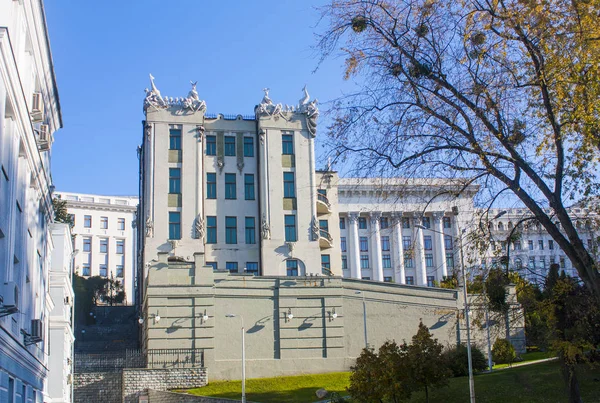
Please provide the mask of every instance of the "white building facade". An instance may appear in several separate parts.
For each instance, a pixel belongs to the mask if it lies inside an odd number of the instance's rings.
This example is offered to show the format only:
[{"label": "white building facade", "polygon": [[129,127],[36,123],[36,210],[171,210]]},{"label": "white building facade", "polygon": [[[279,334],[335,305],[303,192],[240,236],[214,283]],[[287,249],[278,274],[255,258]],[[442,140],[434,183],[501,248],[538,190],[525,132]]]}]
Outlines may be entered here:
[{"label": "white building facade", "polygon": [[12,1],[0,0],[0,402],[40,402],[45,399],[44,386],[48,372],[48,318],[53,304],[48,292],[52,244],[50,232],[53,219],[50,166],[53,135],[62,125],[60,108],[42,2],[35,0]]},{"label": "white building facade", "polygon": [[51,228],[54,247],[52,255],[52,261],[49,282],[49,293],[54,305],[50,313],[49,320],[49,373],[47,385],[47,393],[51,399],[47,402],[56,403],[72,403],[73,379],[73,353],[75,337],[74,332],[74,294],[72,282],[73,268],[73,254],[71,232],[68,224],[54,223]]},{"label": "white building facade", "polygon": [[[139,277],[144,280],[148,266],[157,262],[157,253],[168,253],[171,260],[192,262],[196,253],[202,254],[205,265],[235,273],[287,276],[341,275],[350,278],[432,287],[457,271],[463,258],[466,266],[476,268],[497,257],[498,253],[487,256],[473,256],[473,249],[465,239],[474,229],[481,211],[474,206],[474,199],[479,189],[478,185],[465,185],[465,181],[429,178],[338,178],[337,172],[315,170],[314,145],[318,112],[315,101],[311,102],[307,92],[296,107],[274,104],[267,91],[252,116],[207,115],[205,102],[200,100],[194,83],[186,98],[162,98],[151,77],[152,90],[147,90],[143,141],[139,151],[141,173],[139,227]],[[538,227],[536,234],[529,230],[522,247],[508,257],[512,260],[533,266],[541,276],[554,261],[567,269],[570,265],[547,234]],[[508,210],[492,226],[492,237],[502,237],[511,220],[524,211]]]},{"label": "white building facade", "polygon": [[139,198],[132,196],[105,196],[64,192],[54,192],[55,196],[67,202],[67,210],[74,220],[74,225],[72,230],[74,238],[73,242],[74,248],[77,252],[74,259],[74,269],[76,273],[84,277],[93,276],[100,276],[117,280],[123,284],[125,292],[125,301],[129,306],[133,303],[135,296],[135,288],[136,236],[136,212]]}]

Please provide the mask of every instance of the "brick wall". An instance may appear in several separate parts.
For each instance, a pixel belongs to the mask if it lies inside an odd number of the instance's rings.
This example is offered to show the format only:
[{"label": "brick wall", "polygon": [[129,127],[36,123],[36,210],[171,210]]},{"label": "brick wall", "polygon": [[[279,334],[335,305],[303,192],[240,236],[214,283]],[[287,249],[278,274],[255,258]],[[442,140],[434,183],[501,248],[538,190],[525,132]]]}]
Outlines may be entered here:
[{"label": "brick wall", "polygon": [[199,396],[195,396],[178,393],[167,392],[161,391],[150,390],[145,394],[148,398],[148,403],[231,403],[240,402],[240,400],[234,400],[230,399],[209,397]]},{"label": "brick wall", "polygon": [[120,403],[122,400],[122,376],[120,372],[95,372],[91,373],[74,373],[74,403],[88,403],[92,402],[115,403]]},{"label": "brick wall", "polygon": [[183,368],[179,369],[124,369],[122,377],[124,386],[123,395],[123,403],[137,403],[140,395],[144,390],[166,391],[172,389],[184,389],[205,386],[207,383],[207,374],[205,368]]}]

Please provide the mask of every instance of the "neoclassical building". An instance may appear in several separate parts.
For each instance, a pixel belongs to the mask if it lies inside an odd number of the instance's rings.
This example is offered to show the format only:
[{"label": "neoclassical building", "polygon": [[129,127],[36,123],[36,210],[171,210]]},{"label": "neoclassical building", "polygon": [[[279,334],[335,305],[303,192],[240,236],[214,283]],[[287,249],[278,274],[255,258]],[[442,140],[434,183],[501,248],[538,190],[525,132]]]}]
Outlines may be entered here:
[{"label": "neoclassical building", "polygon": [[48,321],[54,304],[48,290],[50,283],[51,256],[53,247],[51,236],[53,217],[50,165],[54,132],[63,126],[42,0],[0,0],[0,402],[38,402],[50,400],[45,391],[48,374]]},{"label": "neoclassical building", "polygon": [[107,196],[66,192],[55,192],[54,196],[67,202],[67,210],[74,220],[73,233],[73,247],[77,252],[74,256],[74,271],[81,276],[100,276],[117,280],[122,283],[125,293],[125,303],[130,305],[134,303],[136,292],[136,278],[135,274],[137,238],[136,217],[138,197],[132,196]]},{"label": "neoclassical building", "polygon": [[[186,98],[162,97],[151,75],[151,89],[146,91],[143,141],[139,151],[141,179],[140,195],[139,277],[144,280],[148,266],[157,259],[157,253],[168,253],[171,260],[192,262],[194,253],[201,253],[207,266],[233,273],[288,276],[340,275],[349,278],[433,287],[459,267],[461,260],[460,237],[472,231],[482,212],[474,206],[474,198],[480,188],[474,184],[466,186],[464,181],[432,178],[339,178],[336,171],[315,169],[314,143],[317,132],[318,107],[305,90],[302,98],[296,106],[277,104],[270,99],[268,88],[252,116],[208,114],[194,83]],[[509,255],[512,264],[533,268],[542,276],[553,261],[573,275],[569,262],[541,227],[526,227],[522,245]],[[523,209],[497,209],[493,214],[503,216],[489,224],[491,233],[499,247],[511,224],[527,215]],[[469,244],[464,242],[465,266],[490,265],[501,254],[491,245],[487,256],[475,256]],[[580,228],[588,233],[590,248],[594,245],[593,225],[588,222]]]}]

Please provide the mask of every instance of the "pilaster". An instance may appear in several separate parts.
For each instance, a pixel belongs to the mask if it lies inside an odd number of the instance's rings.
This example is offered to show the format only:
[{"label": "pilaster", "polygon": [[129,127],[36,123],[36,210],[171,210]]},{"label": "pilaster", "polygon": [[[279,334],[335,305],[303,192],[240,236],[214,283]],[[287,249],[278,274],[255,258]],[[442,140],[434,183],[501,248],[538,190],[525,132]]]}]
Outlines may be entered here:
[{"label": "pilaster", "polygon": [[426,286],[427,284],[427,276],[425,260],[423,240],[423,232],[421,227],[422,223],[422,215],[419,213],[413,213],[413,226],[415,230],[414,249],[415,267],[416,277],[416,284]]},{"label": "pilaster", "polygon": [[403,241],[402,236],[402,218],[403,212],[398,212],[400,213],[395,213],[392,217],[394,246],[393,249],[395,253],[394,258],[395,263],[395,267],[394,274],[396,283],[405,284],[406,280],[404,261]]},{"label": "pilaster", "polygon": [[435,247],[436,262],[436,266],[438,269],[436,275],[438,281],[440,281],[447,277],[447,269],[445,247],[443,225],[443,221],[444,213],[443,211],[433,212],[434,225]]},{"label": "pilaster", "polygon": [[372,212],[370,215],[370,221],[372,230],[371,243],[372,252],[373,260],[373,280],[383,282],[382,256],[381,247],[380,226],[381,212]]},{"label": "pilaster", "polygon": [[348,216],[349,226],[349,247],[350,251],[349,255],[350,259],[349,265],[350,263],[351,278],[359,279],[361,278],[360,259],[360,252],[358,230],[358,222],[359,212],[350,212]]}]

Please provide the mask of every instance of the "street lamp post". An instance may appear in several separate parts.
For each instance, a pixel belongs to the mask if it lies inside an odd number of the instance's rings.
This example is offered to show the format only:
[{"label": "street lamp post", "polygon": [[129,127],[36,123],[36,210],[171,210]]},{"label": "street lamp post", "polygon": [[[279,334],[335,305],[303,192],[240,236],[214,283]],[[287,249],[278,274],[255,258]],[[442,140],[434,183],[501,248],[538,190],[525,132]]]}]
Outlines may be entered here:
[{"label": "street lamp post", "polygon": [[[242,351],[242,370],[241,368],[242,376],[242,403],[246,403],[245,382],[246,378],[245,373],[245,329],[244,325],[243,316],[240,315],[241,323],[242,324],[241,329]],[[232,314],[226,314],[225,316],[229,318],[233,318],[237,316],[238,315]]]},{"label": "street lamp post", "polygon": [[364,331],[365,349],[368,349],[368,345],[367,326],[367,317],[366,306],[365,295],[363,291],[356,291],[355,294],[360,294],[362,295],[363,313],[363,321]]}]

